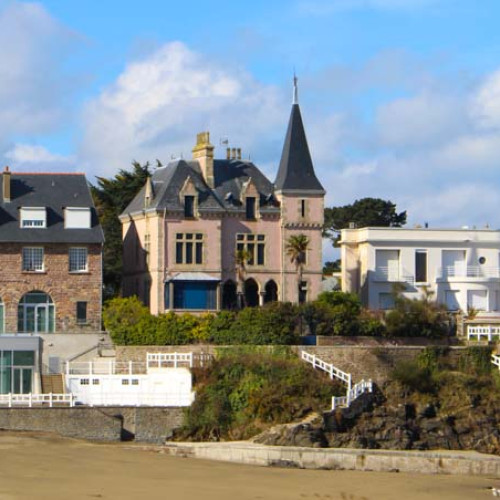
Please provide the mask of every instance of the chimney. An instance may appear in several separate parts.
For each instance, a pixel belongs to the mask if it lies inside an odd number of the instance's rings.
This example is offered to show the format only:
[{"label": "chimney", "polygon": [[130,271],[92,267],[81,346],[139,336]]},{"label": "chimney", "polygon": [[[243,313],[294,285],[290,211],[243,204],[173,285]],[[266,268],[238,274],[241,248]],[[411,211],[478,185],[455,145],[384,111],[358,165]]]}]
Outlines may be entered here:
[{"label": "chimney", "polygon": [[153,200],[154,196],[154,192],[152,183],[151,178],[152,177],[148,176],[146,181],[145,198],[144,202],[145,208],[148,208]]},{"label": "chimney", "polygon": [[196,145],[193,149],[193,159],[197,160],[200,165],[201,171],[206,183],[209,187],[214,188],[214,146],[210,144],[209,131],[197,134],[197,141]]},{"label": "chimney", "polygon": [[230,160],[231,158],[231,148],[228,147],[226,151],[226,155],[228,156],[226,156],[227,160]]},{"label": "chimney", "polygon": [[11,173],[8,166],[6,166],[3,173],[2,178],[3,184],[3,188],[2,192],[3,196],[3,202],[10,202],[11,200]]},{"label": "chimney", "polygon": [[237,159],[240,160],[241,160],[241,148],[237,148]]}]

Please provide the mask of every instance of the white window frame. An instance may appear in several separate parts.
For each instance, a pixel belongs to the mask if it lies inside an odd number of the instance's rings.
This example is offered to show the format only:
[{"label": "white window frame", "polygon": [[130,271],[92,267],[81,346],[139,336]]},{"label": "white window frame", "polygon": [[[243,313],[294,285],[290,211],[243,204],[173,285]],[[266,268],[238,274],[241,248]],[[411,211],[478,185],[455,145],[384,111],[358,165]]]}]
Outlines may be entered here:
[{"label": "white window frame", "polygon": [[65,229],[91,229],[91,211],[90,207],[66,207],[64,210],[64,225]]},{"label": "white window frame", "polygon": [[39,229],[47,227],[46,220],[47,219],[45,207],[20,207],[20,228],[32,228]]},{"label": "white window frame", "polygon": [[69,247],[68,257],[69,273],[81,273],[88,272],[88,249],[85,247]]},{"label": "white window frame", "polygon": [[22,272],[44,272],[44,247],[22,247]]}]

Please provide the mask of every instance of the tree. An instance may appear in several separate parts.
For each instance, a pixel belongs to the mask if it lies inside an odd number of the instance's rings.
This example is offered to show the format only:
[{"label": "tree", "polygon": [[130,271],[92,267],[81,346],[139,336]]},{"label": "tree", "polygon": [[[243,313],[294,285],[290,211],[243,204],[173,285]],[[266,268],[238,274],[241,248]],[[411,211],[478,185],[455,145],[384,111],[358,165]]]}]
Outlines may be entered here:
[{"label": "tree", "polygon": [[[99,219],[104,232],[105,240],[103,255],[103,275],[105,298],[115,297],[119,294],[122,274],[122,233],[121,224],[118,217],[132,200],[145,183],[151,173],[149,163],[142,166],[137,162],[133,162],[131,171],[121,170],[112,178],[97,177],[97,185],[90,188]],[[159,161],[157,166],[161,165]]]},{"label": "tree", "polygon": [[378,198],[364,198],[356,201],[351,205],[347,205],[339,207],[325,208],[324,215],[324,229],[323,234],[332,240],[336,247],[340,238],[340,230],[349,227],[350,223],[354,223],[358,227],[367,227],[371,226],[380,227],[401,227],[406,223],[407,215],[406,211],[397,213],[395,204],[390,201],[383,200]]},{"label": "tree", "polygon": [[251,257],[251,255],[249,251],[245,249],[240,249],[235,252],[235,267],[237,282],[237,288],[238,306],[240,309],[244,307],[245,303],[244,292],[244,284],[246,272],[246,266]]},{"label": "tree", "polygon": [[301,295],[302,278],[304,265],[306,261],[306,255],[309,245],[309,240],[307,236],[303,234],[296,235],[291,235],[286,242],[286,253],[290,258],[291,262],[295,264],[297,275],[298,299],[298,303],[303,302]]}]

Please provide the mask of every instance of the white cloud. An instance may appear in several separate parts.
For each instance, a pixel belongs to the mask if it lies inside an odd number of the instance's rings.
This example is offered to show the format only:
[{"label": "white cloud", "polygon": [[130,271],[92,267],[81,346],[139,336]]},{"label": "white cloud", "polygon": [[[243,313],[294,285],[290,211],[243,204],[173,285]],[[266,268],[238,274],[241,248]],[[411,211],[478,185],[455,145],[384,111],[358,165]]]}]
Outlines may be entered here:
[{"label": "white cloud", "polygon": [[3,2],[0,6],[0,70],[0,145],[5,145],[12,136],[23,134],[37,134],[44,133],[59,126],[64,115],[64,101],[61,96],[66,94],[68,86],[61,68],[62,64],[61,59],[75,36],[52,18],[39,3]]},{"label": "white cloud", "polygon": [[66,156],[52,153],[43,146],[26,144],[15,144],[15,146],[4,154],[5,158],[10,161],[12,166],[22,166],[26,164],[70,164],[75,162],[75,158],[72,156]]},{"label": "white cloud", "polygon": [[472,116],[476,121],[479,127],[498,129],[500,128],[500,69],[491,74],[483,83],[470,100],[469,110]]},{"label": "white cloud", "polygon": [[221,136],[228,136],[232,146],[242,147],[245,158],[249,152],[254,157],[261,154],[261,160],[266,160],[266,152],[284,132],[288,107],[276,88],[258,83],[238,67],[223,67],[190,49],[179,41],[163,45],[149,57],[130,63],[114,83],[107,88],[96,98],[87,103],[83,119],[84,134],[80,150],[80,156],[88,170],[104,175],[111,175],[119,168],[125,168],[135,159],[142,162],[158,158],[163,161],[168,161],[171,155],[183,153],[184,157],[190,157],[196,132],[210,130],[213,144],[217,145]]}]

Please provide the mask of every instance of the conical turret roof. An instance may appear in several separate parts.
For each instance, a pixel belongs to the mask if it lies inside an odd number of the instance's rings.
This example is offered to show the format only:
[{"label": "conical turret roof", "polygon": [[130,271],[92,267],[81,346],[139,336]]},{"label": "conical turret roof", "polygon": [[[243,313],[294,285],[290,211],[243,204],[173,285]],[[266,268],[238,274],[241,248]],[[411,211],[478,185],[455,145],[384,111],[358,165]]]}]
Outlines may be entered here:
[{"label": "conical turret roof", "polygon": [[325,192],[324,188],[316,177],[306,137],[300,110],[298,103],[296,101],[296,86],[294,92],[294,100],[284,144],[279,168],[274,188],[278,191],[304,191]]}]

